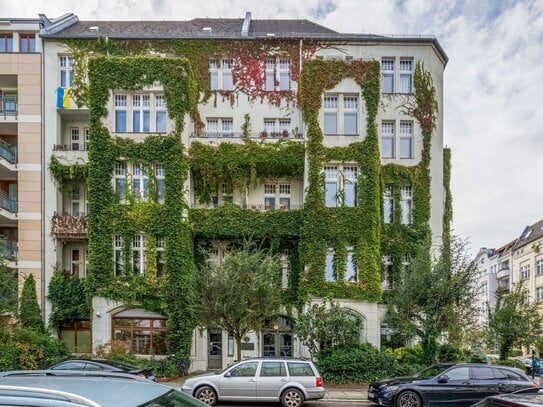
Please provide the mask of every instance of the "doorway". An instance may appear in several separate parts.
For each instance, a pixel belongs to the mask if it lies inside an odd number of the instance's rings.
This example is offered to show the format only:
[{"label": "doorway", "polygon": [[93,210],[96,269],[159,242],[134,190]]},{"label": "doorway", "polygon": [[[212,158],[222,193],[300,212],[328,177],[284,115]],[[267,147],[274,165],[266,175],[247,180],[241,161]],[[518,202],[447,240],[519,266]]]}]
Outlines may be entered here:
[{"label": "doorway", "polygon": [[208,370],[218,370],[222,369],[222,361],[223,357],[222,352],[222,330],[215,328],[208,328]]},{"label": "doorway", "polygon": [[263,351],[262,353],[263,357],[292,357],[293,345],[292,325],[290,320],[283,316],[278,316],[278,317],[267,320],[265,324],[265,328],[263,332]]}]

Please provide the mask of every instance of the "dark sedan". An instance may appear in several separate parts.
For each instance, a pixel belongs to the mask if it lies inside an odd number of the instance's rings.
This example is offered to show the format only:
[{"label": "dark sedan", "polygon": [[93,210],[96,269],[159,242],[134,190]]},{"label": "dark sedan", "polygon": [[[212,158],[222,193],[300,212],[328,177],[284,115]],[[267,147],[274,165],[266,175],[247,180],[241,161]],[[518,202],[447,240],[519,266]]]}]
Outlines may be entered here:
[{"label": "dark sedan", "polygon": [[469,406],[487,397],[501,393],[507,393],[535,386],[534,382],[519,369],[503,366],[483,364],[437,364],[422,371],[416,376],[391,379],[370,383],[368,394],[368,399],[381,406],[408,407],[437,406]]},{"label": "dark sedan", "polygon": [[48,369],[57,370],[66,370],[89,371],[98,371],[131,374],[146,378],[153,381],[157,381],[156,377],[153,372],[152,368],[141,368],[123,363],[108,360],[98,359],[70,359],[52,366]]},{"label": "dark sedan", "polygon": [[496,395],[488,397],[476,404],[472,407],[528,407],[543,406],[543,387],[537,387],[535,388],[525,389],[509,394]]}]

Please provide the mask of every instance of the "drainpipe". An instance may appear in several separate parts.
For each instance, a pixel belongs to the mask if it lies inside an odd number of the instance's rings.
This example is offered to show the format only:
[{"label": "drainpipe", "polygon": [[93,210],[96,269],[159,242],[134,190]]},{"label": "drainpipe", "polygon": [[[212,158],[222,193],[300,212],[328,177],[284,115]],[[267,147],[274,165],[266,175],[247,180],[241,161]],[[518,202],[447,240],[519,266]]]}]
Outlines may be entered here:
[{"label": "drainpipe", "polygon": [[42,38],[41,42],[42,44],[42,51],[40,56],[41,60],[41,227],[42,231],[41,242],[41,288],[42,292],[41,299],[41,313],[45,323],[48,323],[45,319],[46,297],[46,288],[45,257],[45,235],[46,237],[45,228],[45,101],[44,97],[45,75],[44,61],[45,51],[45,42]]}]

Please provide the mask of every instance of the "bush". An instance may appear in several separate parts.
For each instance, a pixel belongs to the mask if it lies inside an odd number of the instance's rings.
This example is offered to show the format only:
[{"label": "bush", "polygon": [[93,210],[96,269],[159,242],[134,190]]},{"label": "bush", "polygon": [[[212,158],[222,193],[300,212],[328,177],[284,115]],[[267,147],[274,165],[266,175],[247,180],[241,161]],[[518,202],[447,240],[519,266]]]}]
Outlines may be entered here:
[{"label": "bush", "polygon": [[368,382],[398,375],[398,373],[402,372],[394,355],[390,352],[385,351],[381,352],[375,347],[367,342],[362,344],[341,345],[328,348],[319,353],[317,365],[325,381],[331,383],[357,383]]},{"label": "bush", "polygon": [[422,365],[422,347],[418,344],[410,347],[402,347],[394,349],[394,354],[397,360],[400,364],[417,365]]},{"label": "bush", "polygon": [[526,367],[523,362],[520,361],[516,359],[511,359],[501,360],[497,359],[497,360],[492,361],[492,364],[507,366],[508,366],[521,369],[522,371],[526,371]]},{"label": "bush", "polygon": [[478,349],[472,349],[469,354],[468,357],[468,362],[473,363],[486,363],[487,361],[487,357],[485,353],[482,350]]},{"label": "bush", "polygon": [[448,363],[455,363],[460,361],[463,359],[462,350],[458,348],[451,344],[446,343],[441,345],[438,350],[438,358],[439,362]]}]

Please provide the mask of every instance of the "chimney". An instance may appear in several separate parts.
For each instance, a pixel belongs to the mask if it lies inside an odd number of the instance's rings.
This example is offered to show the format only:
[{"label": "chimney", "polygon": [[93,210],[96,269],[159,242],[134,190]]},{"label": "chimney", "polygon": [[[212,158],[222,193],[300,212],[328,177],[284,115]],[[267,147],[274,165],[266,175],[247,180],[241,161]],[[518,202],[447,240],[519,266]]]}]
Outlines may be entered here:
[{"label": "chimney", "polygon": [[246,12],[245,18],[242,26],[241,35],[243,37],[247,37],[249,33],[250,26],[251,20],[251,12]]}]

